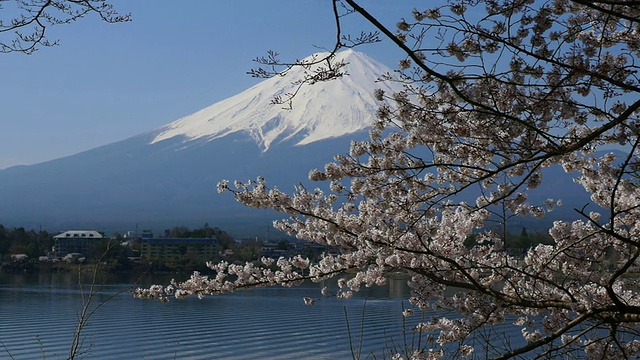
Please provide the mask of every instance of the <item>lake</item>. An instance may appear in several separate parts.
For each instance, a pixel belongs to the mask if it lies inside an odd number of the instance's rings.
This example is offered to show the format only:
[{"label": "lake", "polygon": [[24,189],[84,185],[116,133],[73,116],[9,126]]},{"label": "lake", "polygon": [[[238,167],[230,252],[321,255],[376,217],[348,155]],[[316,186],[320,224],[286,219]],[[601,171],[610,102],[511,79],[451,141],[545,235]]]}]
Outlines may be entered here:
[{"label": "lake", "polygon": [[[405,279],[390,279],[388,286],[369,289],[350,300],[322,299],[312,306],[304,305],[303,297],[319,298],[322,285],[312,283],[292,288],[261,288],[202,299],[173,300],[167,303],[136,299],[128,293],[122,293],[109,300],[93,315],[83,333],[85,356],[78,358],[100,359],[352,359],[347,328],[347,316],[357,352],[364,358],[375,353],[378,359],[382,358],[382,352],[397,343],[402,343],[403,319],[401,313],[409,293]],[[6,274],[0,273],[0,359],[67,359],[82,301],[77,274],[70,273]],[[103,300],[130,286],[131,280],[125,277],[115,277],[108,280],[96,299]],[[142,284],[167,284],[171,277],[158,277],[153,280],[145,279]],[[357,349],[360,337],[362,340],[362,350]]]}]

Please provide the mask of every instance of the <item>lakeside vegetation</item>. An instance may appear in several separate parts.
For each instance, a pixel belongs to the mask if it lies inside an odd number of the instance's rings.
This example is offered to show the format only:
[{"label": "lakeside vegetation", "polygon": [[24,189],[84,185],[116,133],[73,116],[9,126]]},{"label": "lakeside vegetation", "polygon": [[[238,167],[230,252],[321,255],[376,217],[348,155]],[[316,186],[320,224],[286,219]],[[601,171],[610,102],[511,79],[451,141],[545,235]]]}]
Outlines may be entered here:
[{"label": "lakeside vegetation", "polygon": [[[215,238],[218,242],[218,253],[215,258],[202,259],[186,251],[178,257],[170,258],[140,258],[140,238],[129,239],[117,232],[97,241],[90,251],[81,258],[70,258],[66,259],[51,257],[51,250],[55,242],[54,238],[56,234],[45,230],[27,230],[22,227],[8,228],[0,224],[0,272],[62,272],[77,271],[79,265],[91,270],[98,260],[103,271],[114,273],[153,273],[157,274],[170,273],[189,273],[195,271],[206,273],[212,271],[206,267],[206,261],[214,261],[225,260],[231,263],[240,263],[257,261],[263,256],[276,258],[283,256],[302,255],[311,259],[317,259],[323,252],[340,250],[311,245],[288,238],[270,239],[236,239],[221,229],[204,224],[201,228],[191,229],[185,226],[176,226],[166,231],[163,237],[170,238]],[[523,227],[520,231],[507,232],[505,236],[508,251],[515,256],[540,243],[547,244],[551,242],[550,236],[536,231],[529,231]],[[468,240],[469,247],[475,242],[472,235]]]}]

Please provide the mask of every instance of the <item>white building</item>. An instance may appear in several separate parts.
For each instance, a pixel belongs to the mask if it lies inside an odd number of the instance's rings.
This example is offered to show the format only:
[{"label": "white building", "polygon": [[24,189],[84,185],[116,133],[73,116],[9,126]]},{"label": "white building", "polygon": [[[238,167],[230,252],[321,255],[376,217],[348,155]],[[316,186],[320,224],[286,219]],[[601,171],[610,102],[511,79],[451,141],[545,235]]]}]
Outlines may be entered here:
[{"label": "white building", "polygon": [[91,230],[70,230],[54,236],[54,244],[52,251],[56,257],[62,257],[70,253],[79,253],[87,256],[91,248],[92,247],[100,242],[105,237],[97,231]]}]

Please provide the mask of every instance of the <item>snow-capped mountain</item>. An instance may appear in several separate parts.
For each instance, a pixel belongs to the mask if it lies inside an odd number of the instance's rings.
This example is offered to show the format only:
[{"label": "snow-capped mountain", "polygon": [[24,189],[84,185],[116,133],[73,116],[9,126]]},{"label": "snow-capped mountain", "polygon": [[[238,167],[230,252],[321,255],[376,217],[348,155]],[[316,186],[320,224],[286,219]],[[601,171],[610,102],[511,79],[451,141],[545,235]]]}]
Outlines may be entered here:
[{"label": "snow-capped mountain", "polygon": [[[289,192],[299,182],[306,183],[309,170],[322,167],[333,159],[334,154],[347,153],[351,139],[366,139],[379,104],[374,100],[373,93],[377,87],[390,94],[400,89],[397,83],[376,81],[392,71],[360,52],[345,51],[338,54],[338,60],[348,63],[344,70],[347,76],[301,88],[295,97],[291,111],[271,103],[273,97],[295,91],[297,85],[291,83],[303,76],[301,68],[294,68],[287,76],[268,79],[243,92],[160,128],[128,139],[67,157],[30,166],[18,166],[0,171],[0,224],[7,226],[40,227],[52,231],[82,228],[111,232],[131,230],[137,227],[159,231],[176,226],[217,226],[237,236],[260,236],[268,233],[272,220],[280,215],[270,212],[248,208],[236,203],[230,194],[217,195],[216,184],[223,179],[244,181],[262,176],[271,184]],[[584,199],[584,192],[562,171],[546,175],[539,194],[544,199],[546,189],[562,186],[567,197]]]},{"label": "snow-capped mountain", "polygon": [[237,234],[249,234],[246,230],[258,228],[265,232],[274,215],[241,206],[228,194],[220,195],[215,192],[216,182],[225,179],[243,181],[261,176],[283,189],[292,189],[294,184],[306,181],[308,171],[331,161],[334,154],[347,152],[350,139],[367,137],[367,129],[374,119],[378,104],[373,97],[374,89],[379,88],[391,93],[399,89],[397,84],[376,81],[391,70],[362,53],[349,50],[338,54],[336,60],[347,62],[344,70],[348,75],[333,80],[302,87],[297,94],[290,110],[271,103],[274,96],[287,94],[298,88],[293,82],[302,76],[303,68],[293,68],[287,76],[268,79],[243,92],[153,131],[71,156],[30,166],[18,166],[0,171],[0,224],[7,226],[42,227],[52,231],[73,228],[92,228],[105,231],[123,231],[137,226],[159,230],[179,225],[200,226],[205,222]]},{"label": "snow-capped mountain", "polygon": [[[343,76],[338,79],[300,88],[292,79],[303,79],[306,72],[313,72],[313,68],[293,67],[285,77],[278,76],[268,79],[243,92],[160,128],[151,143],[155,143],[181,135],[186,140],[202,139],[210,141],[235,133],[243,132],[249,134],[258,144],[263,151],[267,151],[274,143],[295,139],[295,145],[305,145],[313,142],[342,136],[364,130],[370,126],[378,105],[373,96],[374,89],[380,88],[388,92],[399,89],[388,82],[375,82],[378,77],[392,71],[364,54],[349,50],[337,54],[335,61],[348,63],[346,70],[348,76]],[[289,109],[283,106],[270,104],[274,96],[285,96],[296,91],[295,106]],[[306,63],[322,58],[324,54],[317,54],[302,61]]]}]

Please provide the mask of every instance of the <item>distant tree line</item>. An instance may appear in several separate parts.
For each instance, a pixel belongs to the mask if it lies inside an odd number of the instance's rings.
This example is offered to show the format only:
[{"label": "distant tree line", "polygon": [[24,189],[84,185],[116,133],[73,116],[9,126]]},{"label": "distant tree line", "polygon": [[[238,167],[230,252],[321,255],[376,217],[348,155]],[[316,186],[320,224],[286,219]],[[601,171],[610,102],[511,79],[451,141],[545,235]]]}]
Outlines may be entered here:
[{"label": "distant tree line", "polygon": [[[553,243],[553,238],[546,232],[533,231],[530,233],[526,227],[522,227],[520,232],[516,232],[512,229],[503,231],[503,248],[509,253],[517,257],[523,255],[530,249],[540,244],[549,245]],[[465,245],[468,247],[472,247],[478,240],[478,234],[472,234],[466,238]]]},{"label": "distant tree line", "polygon": [[[44,230],[27,230],[22,227],[8,228],[0,224],[0,260],[6,260],[12,254],[25,254],[30,258],[37,258],[40,256],[46,256],[51,250],[54,244],[54,234]],[[233,243],[233,238],[224,231],[216,227],[210,227],[206,222],[202,227],[193,229],[183,226],[176,226],[170,229],[165,236],[175,238],[217,238],[222,249],[227,249],[231,247]],[[110,259],[124,256],[127,252],[122,248],[121,243],[124,239],[121,234],[116,232],[111,238],[107,237],[102,241],[96,242],[96,246],[87,254],[82,254],[89,258],[105,258]]]},{"label": "distant tree line", "polygon": [[53,235],[44,230],[35,231],[34,229],[26,231],[23,227],[11,228],[6,228],[2,225],[0,225],[0,256],[3,258],[12,254],[25,254],[32,258],[36,258],[40,256],[46,255],[47,252],[50,251],[54,243]]},{"label": "distant tree line", "polygon": [[205,223],[201,228],[197,228],[192,230],[185,226],[176,226],[169,230],[168,235],[169,238],[217,238],[219,242],[220,247],[225,250],[231,247],[234,241],[232,237],[224,231],[216,227],[210,227],[208,223]]}]

